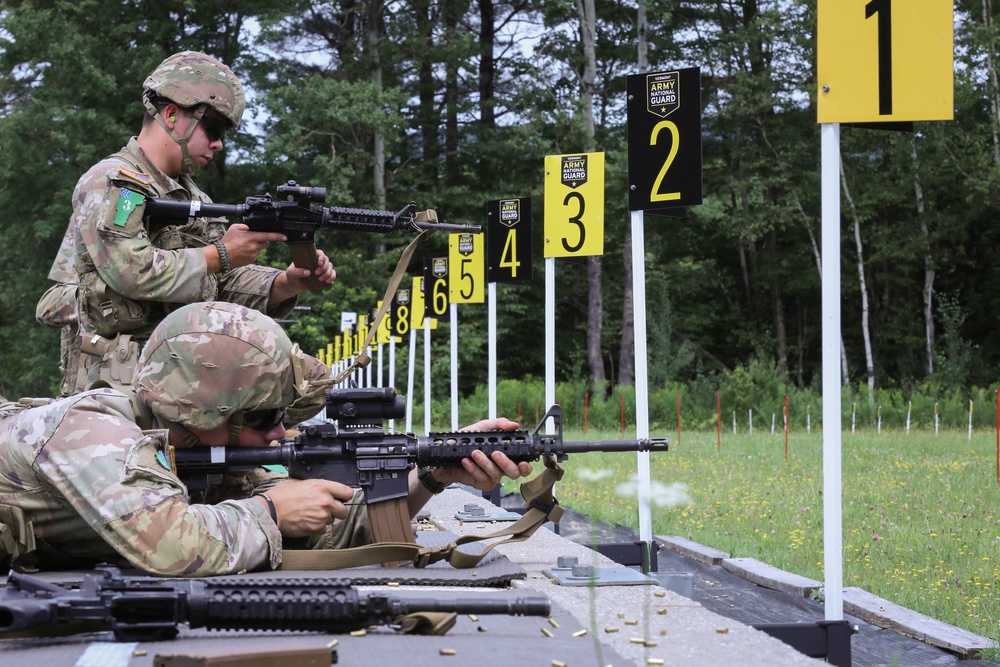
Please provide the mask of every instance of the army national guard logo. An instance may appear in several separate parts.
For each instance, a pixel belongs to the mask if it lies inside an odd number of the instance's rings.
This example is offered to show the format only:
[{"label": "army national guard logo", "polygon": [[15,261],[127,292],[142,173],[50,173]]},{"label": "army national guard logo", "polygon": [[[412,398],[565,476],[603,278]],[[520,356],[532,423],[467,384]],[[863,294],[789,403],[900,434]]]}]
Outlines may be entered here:
[{"label": "army national guard logo", "polygon": [[460,234],[458,237],[458,253],[464,256],[470,256],[475,250],[475,246],[472,234]]},{"label": "army national guard logo", "polygon": [[588,178],[588,155],[577,155],[573,156],[562,156],[561,163],[561,182],[565,185],[574,189],[578,188],[586,183]]},{"label": "army national guard logo", "polygon": [[680,107],[681,100],[679,71],[670,72],[651,74],[647,76],[646,89],[647,108],[649,112],[664,119]]},{"label": "army national guard logo", "polygon": [[447,258],[432,258],[431,263],[431,272],[433,276],[438,277],[447,276],[448,271],[447,262]]},{"label": "army national guard logo", "polygon": [[509,228],[517,224],[521,220],[520,200],[515,199],[513,200],[501,200],[499,204],[500,220],[501,224]]},{"label": "army national guard logo", "polygon": [[410,290],[406,289],[401,289],[397,291],[396,303],[400,305],[408,305],[410,301]]}]

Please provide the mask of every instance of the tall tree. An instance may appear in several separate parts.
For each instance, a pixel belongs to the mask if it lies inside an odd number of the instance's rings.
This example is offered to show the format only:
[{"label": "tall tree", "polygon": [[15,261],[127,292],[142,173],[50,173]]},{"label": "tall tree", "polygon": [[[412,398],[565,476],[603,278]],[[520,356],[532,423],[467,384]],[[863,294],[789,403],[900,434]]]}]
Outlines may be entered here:
[{"label": "tall tree", "polygon": [[[596,33],[596,12],[593,0],[576,0],[580,38],[583,55],[583,65],[580,81],[580,94],[583,105],[583,118],[590,141],[584,152],[592,152],[596,150],[596,145],[593,140],[595,136],[594,101],[596,70],[597,65],[595,49]],[[587,257],[588,312],[587,327],[587,357],[591,375],[592,386],[597,390],[603,390],[606,380],[603,356],[602,338],[604,311],[604,296],[602,280],[602,261],[600,256]]]}]

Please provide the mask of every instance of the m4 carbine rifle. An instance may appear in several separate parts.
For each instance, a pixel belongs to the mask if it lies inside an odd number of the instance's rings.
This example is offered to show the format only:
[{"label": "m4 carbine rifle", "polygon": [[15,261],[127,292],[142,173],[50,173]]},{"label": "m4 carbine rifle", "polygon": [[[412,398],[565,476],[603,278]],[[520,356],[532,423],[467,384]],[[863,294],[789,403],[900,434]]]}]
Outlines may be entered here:
[{"label": "m4 carbine rifle", "polygon": [[[668,451],[667,438],[625,440],[566,442],[563,438],[562,413],[560,405],[552,406],[533,431],[514,430],[438,432],[423,436],[385,431],[384,420],[402,418],[405,413],[404,397],[391,388],[351,388],[326,390],[326,417],[336,422],[308,426],[291,441],[271,447],[253,448],[225,447],[173,449],[173,460],[178,476],[193,490],[204,488],[209,474],[247,470],[266,465],[283,465],[293,479],[317,478],[336,481],[363,490],[370,511],[384,512],[393,503],[400,518],[391,518],[396,535],[375,535],[376,541],[414,541],[406,508],[409,471],[415,467],[461,467],[461,461],[477,449],[489,456],[498,450],[515,462],[532,462],[544,457],[560,462],[566,460],[569,454],[591,452]],[[554,422],[554,434],[539,433],[549,418]],[[371,522],[378,533],[377,525],[391,520],[381,519]]]},{"label": "m4 carbine rifle", "polygon": [[[383,624],[402,631],[441,635],[454,625],[454,614],[547,616],[552,612],[549,598],[540,595],[488,598],[484,596],[457,598],[400,595],[377,592],[361,593],[348,580],[324,578],[256,579],[228,577],[203,579],[167,579],[144,576],[123,576],[117,567],[104,565],[85,575],[80,589],[69,589],[31,575],[11,572],[0,597],[0,634],[44,626],[80,623],[79,632],[110,628],[118,641],[156,641],[176,638],[178,625],[215,630],[262,630],[343,633]],[[413,617],[431,613],[447,615],[436,618]]]},{"label": "m4 carbine rifle", "polygon": [[[235,218],[248,226],[251,231],[281,233],[287,237],[293,261],[297,267],[314,270],[316,266],[315,245],[315,232],[320,229],[388,233],[404,230],[420,231],[430,229],[451,232],[480,232],[480,226],[439,223],[435,210],[417,211],[415,202],[411,202],[397,213],[388,211],[319,206],[326,198],[326,188],[302,186],[291,180],[277,187],[275,198],[268,194],[247,197],[244,204],[227,204],[207,203],[199,201],[152,198],[145,200],[145,211],[151,228],[186,224],[190,219],[220,217]],[[320,292],[323,286],[316,279],[307,280],[311,291]]]}]

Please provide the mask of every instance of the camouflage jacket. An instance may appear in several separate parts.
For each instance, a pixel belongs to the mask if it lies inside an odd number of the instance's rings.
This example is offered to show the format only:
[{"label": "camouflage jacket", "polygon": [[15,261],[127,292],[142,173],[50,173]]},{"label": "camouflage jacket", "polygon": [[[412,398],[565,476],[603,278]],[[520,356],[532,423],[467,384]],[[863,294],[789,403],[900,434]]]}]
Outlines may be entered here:
[{"label": "camouflage jacket", "polygon": [[[154,167],[133,137],[126,147],[92,167],[78,182],[73,199],[75,269],[79,276],[78,312],[81,331],[98,333],[108,338],[126,332],[144,340],[174,304],[219,300],[241,304],[280,318],[291,312],[295,298],[276,305],[268,302],[271,285],[281,270],[254,265],[240,267],[221,274],[209,274],[202,248],[225,234],[223,221],[200,219],[182,226],[172,225],[150,231],[144,219],[145,200],[151,197],[211,201],[186,174],[175,180]],[[58,272],[59,257],[50,276]]]},{"label": "camouflage jacket", "polygon": [[[204,576],[231,573],[263,566],[274,568],[280,564],[282,552],[281,534],[263,504],[249,496],[284,479],[283,475],[261,471],[225,477],[224,483],[210,485],[210,496],[192,499],[183,483],[172,472],[163,453],[168,433],[152,414],[144,417],[138,399],[111,389],[97,389],[26,410],[0,410],[0,509],[14,507],[23,518],[37,551],[32,557],[39,568],[78,567],[101,562],[125,562],[153,574],[172,576]],[[314,547],[341,548],[370,542],[366,515],[356,503],[348,520],[335,523],[326,534],[312,540]],[[145,431],[137,422],[152,419]]]}]

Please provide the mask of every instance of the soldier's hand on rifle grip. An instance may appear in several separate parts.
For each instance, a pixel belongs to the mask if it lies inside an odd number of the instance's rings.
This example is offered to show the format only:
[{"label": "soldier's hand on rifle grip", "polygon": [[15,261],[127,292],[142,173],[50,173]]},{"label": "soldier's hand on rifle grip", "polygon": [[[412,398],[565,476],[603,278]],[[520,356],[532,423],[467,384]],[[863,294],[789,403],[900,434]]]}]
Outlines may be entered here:
[{"label": "soldier's hand on rifle grip", "polygon": [[337,274],[329,260],[323,251],[316,250],[317,268],[313,271],[298,268],[294,263],[288,267],[284,273],[278,275],[272,284],[269,299],[269,303],[280,303],[310,288],[314,284],[319,284],[325,288],[335,280]]},{"label": "soldier's hand on rifle grip", "polygon": [[287,537],[303,537],[323,532],[336,519],[345,519],[348,515],[348,509],[344,504],[354,497],[354,489],[341,483],[318,479],[306,480],[288,480],[271,487],[267,492],[275,506],[280,532]]},{"label": "soldier's hand on rifle grip", "polygon": [[247,224],[235,223],[228,228],[222,239],[228,253],[231,268],[235,268],[249,265],[255,262],[261,251],[268,247],[270,242],[282,242],[288,239],[281,233],[249,231]]},{"label": "soldier's hand on rifle grip", "polygon": [[325,253],[311,244],[291,244],[293,262],[286,271],[289,285],[303,291],[307,289],[315,293],[320,292],[336,280],[336,272]]}]

